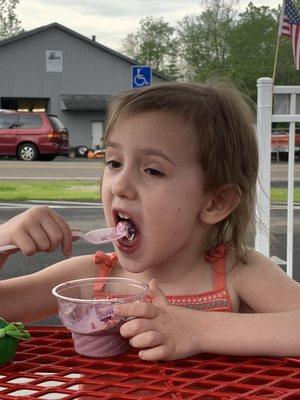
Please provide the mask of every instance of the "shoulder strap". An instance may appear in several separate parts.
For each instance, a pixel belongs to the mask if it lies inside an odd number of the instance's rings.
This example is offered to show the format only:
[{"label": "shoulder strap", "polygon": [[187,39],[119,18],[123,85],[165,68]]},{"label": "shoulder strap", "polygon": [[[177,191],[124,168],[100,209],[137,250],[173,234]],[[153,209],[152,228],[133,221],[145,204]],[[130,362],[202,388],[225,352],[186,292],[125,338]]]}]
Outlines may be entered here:
[{"label": "shoulder strap", "polygon": [[226,288],[226,275],[225,266],[226,256],[228,251],[228,247],[224,243],[220,243],[216,248],[209,252],[206,256],[206,260],[212,264],[213,270],[213,290],[218,291],[222,290]]},{"label": "shoulder strap", "polygon": [[[115,253],[113,253],[107,254],[101,251],[97,251],[94,256],[94,262],[99,265],[99,269],[98,272],[97,277],[105,277],[109,275],[112,269],[115,265],[117,261],[117,257]],[[103,282],[97,282],[94,287],[94,297],[97,298],[98,294],[101,293],[103,286]]]},{"label": "shoulder strap", "polygon": [[107,254],[101,251],[97,251],[94,256],[94,262],[99,265],[99,269],[98,272],[97,277],[105,277],[109,275],[112,269],[115,265],[117,261],[117,257],[115,253],[111,253]]},{"label": "shoulder strap", "polygon": [[221,258],[216,261],[213,265],[213,289],[214,291],[218,291],[222,290],[226,288],[226,279],[225,264],[226,256],[225,254],[224,258]]}]

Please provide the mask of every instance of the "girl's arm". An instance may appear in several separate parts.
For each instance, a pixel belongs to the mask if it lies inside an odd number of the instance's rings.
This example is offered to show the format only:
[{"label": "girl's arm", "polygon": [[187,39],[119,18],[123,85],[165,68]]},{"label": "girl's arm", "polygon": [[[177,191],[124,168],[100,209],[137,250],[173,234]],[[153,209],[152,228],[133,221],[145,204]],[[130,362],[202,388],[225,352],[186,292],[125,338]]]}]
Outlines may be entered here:
[{"label": "girl's arm", "polygon": [[130,338],[131,345],[140,349],[139,355],[142,359],[151,360],[167,360],[185,357],[204,352],[222,354],[247,355],[300,356],[300,285],[287,276],[279,267],[273,265],[271,261],[256,252],[249,256],[249,265],[238,266],[227,276],[240,298],[254,312],[246,314],[236,313],[202,312],[168,305],[167,301],[155,282],[150,281],[150,287],[153,300],[153,304],[142,303],[138,304],[118,305],[115,312],[122,317],[131,316],[138,317],[125,323],[120,329],[122,336]]},{"label": "girl's arm", "polygon": [[124,317],[133,316],[137,317],[121,325],[120,331],[123,336],[129,338],[132,346],[140,349],[139,354],[140,358],[151,361],[164,360],[170,360],[187,357],[200,353],[209,353],[233,355],[300,356],[300,310],[277,313],[247,314],[212,312],[203,312],[169,305],[159,306],[148,303],[117,305],[117,315]]},{"label": "girl's arm", "polygon": [[52,294],[52,288],[60,283],[70,280],[96,276],[98,266],[95,264],[91,255],[86,255],[67,259],[35,273],[28,275],[0,281],[0,316],[8,321],[15,321],[30,322],[44,318],[57,313],[57,307],[56,300]]},{"label": "girl's arm", "polygon": [[[231,354],[248,354],[282,356],[300,356],[300,284],[292,279],[268,258],[254,251],[249,254],[248,264],[236,267],[232,274],[228,274],[228,279],[231,279],[239,297],[253,312],[249,314],[225,314],[209,313],[206,319],[207,328],[204,339],[209,352],[213,345],[216,352]],[[220,328],[222,332],[222,337],[217,333]],[[222,344],[219,344],[220,339]]]},{"label": "girl's arm", "polygon": [[[36,273],[29,275],[0,281],[0,316],[10,321],[19,321],[27,322],[39,319],[50,315],[56,313],[56,301],[51,292],[52,288],[58,284],[64,281],[96,275],[95,265],[91,256],[84,256],[65,260]],[[36,206],[16,216],[0,226],[0,245],[14,244],[27,256],[43,251],[51,252],[61,246],[63,254],[67,256],[71,255],[72,245],[72,237],[70,229],[66,222],[59,215],[49,208],[44,206]],[[0,267],[4,264],[9,254],[0,254]]]},{"label": "girl's arm", "polygon": [[300,356],[300,310],[293,311],[270,313],[238,314],[239,313],[218,313],[210,312],[199,315],[198,324],[194,324],[199,337],[198,346],[199,352],[208,352],[220,354],[267,356]]}]

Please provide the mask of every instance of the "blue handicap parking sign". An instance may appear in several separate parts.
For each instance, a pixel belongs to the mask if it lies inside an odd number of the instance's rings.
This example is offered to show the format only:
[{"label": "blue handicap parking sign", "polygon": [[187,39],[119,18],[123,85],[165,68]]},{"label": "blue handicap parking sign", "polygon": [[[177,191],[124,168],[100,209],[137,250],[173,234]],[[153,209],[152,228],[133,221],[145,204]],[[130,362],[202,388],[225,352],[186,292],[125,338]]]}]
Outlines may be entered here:
[{"label": "blue handicap parking sign", "polygon": [[146,66],[133,66],[131,72],[131,78],[132,88],[138,88],[148,86],[150,86],[152,81],[152,70],[150,67]]}]

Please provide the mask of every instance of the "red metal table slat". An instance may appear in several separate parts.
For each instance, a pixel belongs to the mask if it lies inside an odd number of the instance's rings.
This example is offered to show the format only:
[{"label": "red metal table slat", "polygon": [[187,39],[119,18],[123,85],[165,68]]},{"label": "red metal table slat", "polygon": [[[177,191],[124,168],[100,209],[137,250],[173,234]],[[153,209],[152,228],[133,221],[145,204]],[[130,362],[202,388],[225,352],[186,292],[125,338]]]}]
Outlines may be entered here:
[{"label": "red metal table slat", "polygon": [[52,326],[42,327],[29,327],[32,337],[30,341],[21,343],[13,362],[0,368],[0,400],[39,399],[92,400],[98,399],[111,400],[146,400],[150,399],[193,400],[242,400],[275,399],[300,400],[300,358],[237,357],[203,354],[186,359],[167,362],[147,362],[139,359],[135,349],[121,356],[102,359],[96,359],[79,356],[74,350],[70,333],[65,328]]}]

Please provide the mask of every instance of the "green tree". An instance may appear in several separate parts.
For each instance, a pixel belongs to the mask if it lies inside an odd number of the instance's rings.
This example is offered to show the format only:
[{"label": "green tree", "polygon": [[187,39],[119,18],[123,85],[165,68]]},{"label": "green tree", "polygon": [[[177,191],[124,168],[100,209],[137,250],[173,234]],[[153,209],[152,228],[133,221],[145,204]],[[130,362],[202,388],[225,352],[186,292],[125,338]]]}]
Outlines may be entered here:
[{"label": "green tree", "polygon": [[121,43],[121,51],[130,57],[136,59],[139,63],[150,66],[157,71],[173,78],[178,78],[177,57],[177,41],[174,36],[175,30],[169,23],[165,22],[162,18],[146,17],[140,21],[140,26],[136,33],[129,33]]},{"label": "green tree", "polygon": [[234,19],[237,12],[236,7],[238,0],[207,0],[201,3],[204,5],[204,10],[200,15],[188,16],[184,17],[178,24],[177,32],[181,49],[181,54],[186,64],[185,77],[192,80],[201,81],[212,75],[223,76],[228,66],[229,49],[228,42],[235,19]]},{"label": "green tree", "polygon": [[15,11],[16,7],[20,0],[0,0],[0,39],[3,39],[7,37],[15,35],[23,31],[20,26],[20,22],[17,17]]},{"label": "green tree", "polygon": [[272,77],[278,29],[278,11],[265,6],[257,7],[250,2],[245,12],[240,14],[238,19],[228,39],[229,51],[227,76],[241,89],[253,98],[256,96],[256,82],[259,77],[267,76]]}]

